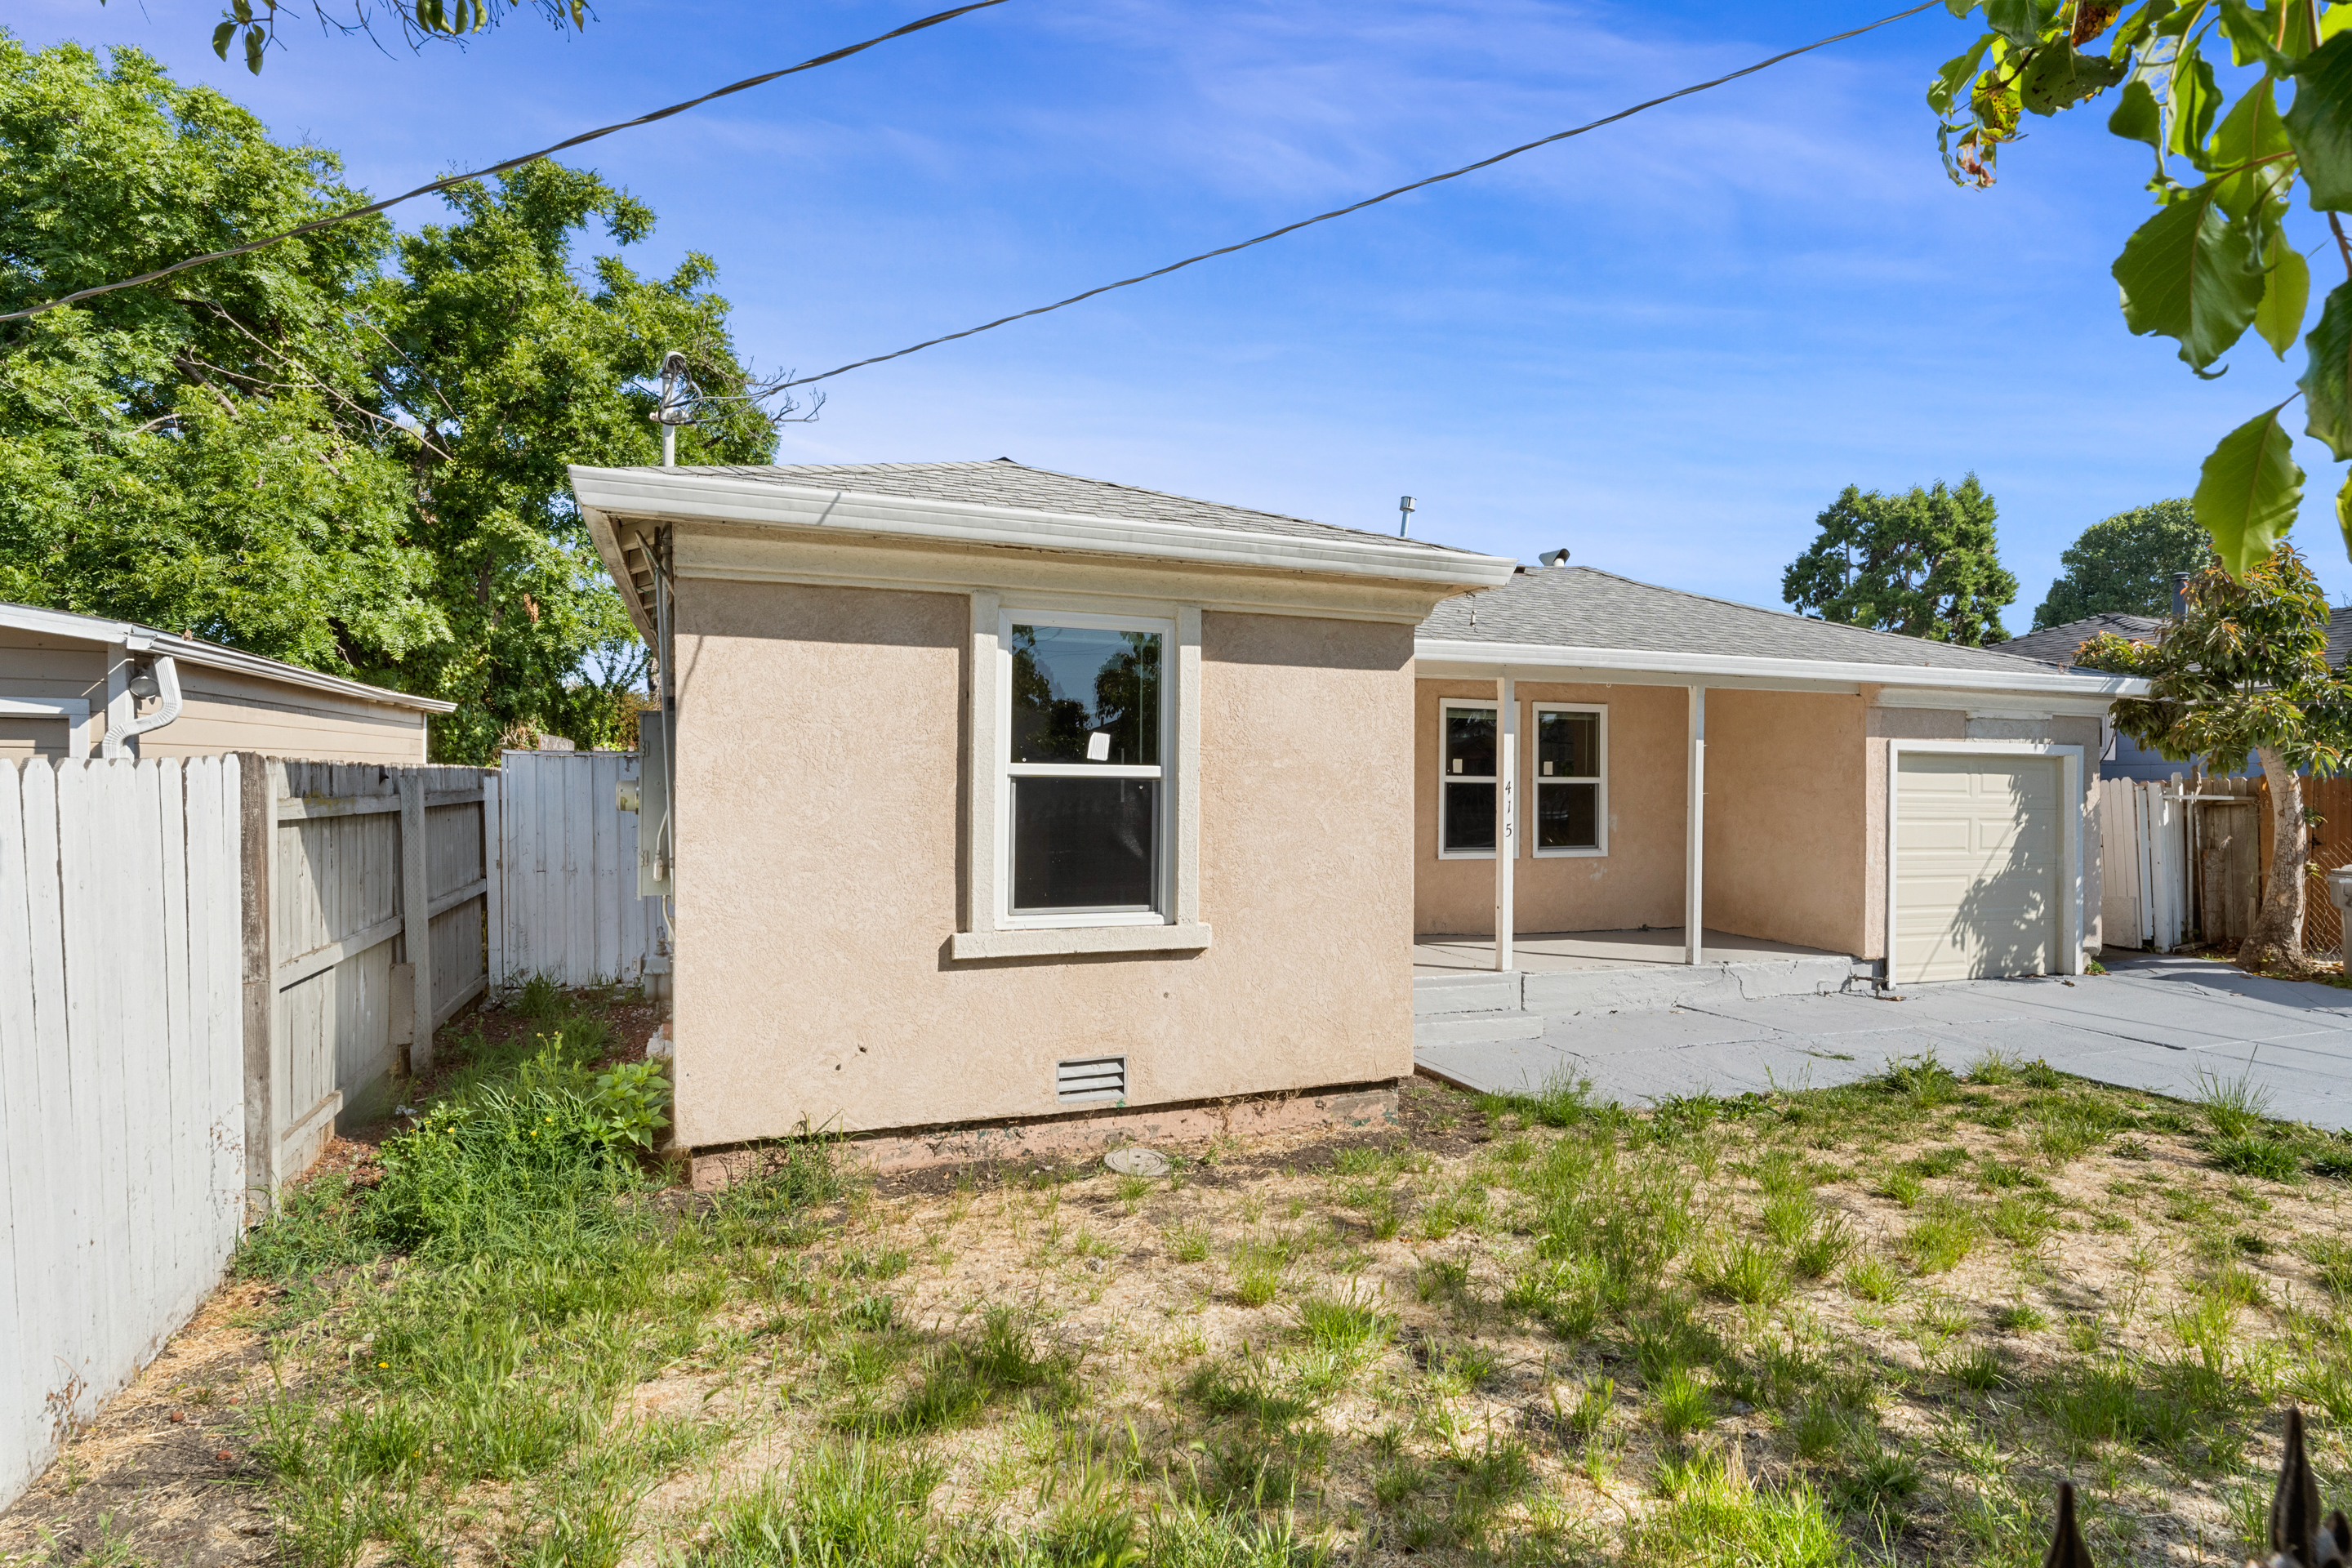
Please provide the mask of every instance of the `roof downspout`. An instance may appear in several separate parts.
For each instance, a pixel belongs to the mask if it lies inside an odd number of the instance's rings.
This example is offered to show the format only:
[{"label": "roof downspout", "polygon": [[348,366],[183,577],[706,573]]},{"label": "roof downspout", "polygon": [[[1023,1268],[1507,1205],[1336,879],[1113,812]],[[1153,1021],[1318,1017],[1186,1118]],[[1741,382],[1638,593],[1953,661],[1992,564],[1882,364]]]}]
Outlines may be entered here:
[{"label": "roof downspout", "polygon": [[[152,660],[152,674],[132,678],[129,689],[133,699],[152,694],[161,697],[157,710],[142,718],[126,717],[111,721],[102,742],[101,755],[108,758],[136,756],[136,748],[128,744],[135,737],[162,729],[176,721],[182,711],[182,694],[173,657],[160,654]],[[141,689],[152,686],[152,692]]]}]

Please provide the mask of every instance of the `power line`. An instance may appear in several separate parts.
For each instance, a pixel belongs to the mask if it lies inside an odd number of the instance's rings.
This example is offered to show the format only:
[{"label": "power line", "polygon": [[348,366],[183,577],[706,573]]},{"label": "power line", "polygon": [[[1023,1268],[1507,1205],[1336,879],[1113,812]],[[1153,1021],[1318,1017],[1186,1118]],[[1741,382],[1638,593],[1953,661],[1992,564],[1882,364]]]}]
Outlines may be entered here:
[{"label": "power line", "polygon": [[805,384],[901,357],[1070,306],[1108,292],[1160,278],[1190,266],[1260,245],[1312,226],[1339,218],[1409,193],[1481,170],[1531,151],[1580,135],[1665,103],[1735,81],[1798,56],[1867,33],[1943,4],[1945,0],[1926,0],[1868,24],[1792,48],[1708,81],[1695,84],[1570,129],[1504,151],[1485,159],[1376,195],[1351,205],[1293,223],[1257,237],[1184,258],[1149,272],[1106,284],[1060,300],[806,377],[782,383],[783,386]]},{"label": "power line", "polygon": [[446,177],[398,195],[301,224],[285,231],[234,247],[190,258],[132,278],[88,288],[29,308],[0,314],[0,321],[21,320],[100,295],[152,282],[194,267],[257,251],[288,239],[356,218],[374,215],[400,204],[475,180],[488,177],[622,131],[648,124],[784,77],[833,63],[882,44],[1005,2],[1002,0],[975,0],[968,4],[928,16],[878,36],[786,68],[759,75],[625,121],[584,132],[539,151],[514,157],[474,172]]}]

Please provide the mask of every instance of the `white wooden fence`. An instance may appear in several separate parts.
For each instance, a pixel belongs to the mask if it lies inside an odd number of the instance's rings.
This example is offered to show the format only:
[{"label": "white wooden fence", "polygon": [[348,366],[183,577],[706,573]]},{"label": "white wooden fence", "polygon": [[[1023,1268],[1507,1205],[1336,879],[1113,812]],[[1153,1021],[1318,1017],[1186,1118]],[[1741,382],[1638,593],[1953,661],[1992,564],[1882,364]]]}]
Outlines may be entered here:
[{"label": "white wooden fence", "polygon": [[636,753],[509,752],[501,759],[494,922],[489,958],[492,984],[507,987],[542,973],[567,986],[636,982],[667,970],[660,900],[638,896],[638,811],[618,806],[624,785],[634,788],[640,781],[640,758]]},{"label": "white wooden fence", "polygon": [[241,774],[236,759],[0,763],[0,1506],[23,1491],[71,1429],[146,1363],[215,1285],[242,1229],[247,1184],[240,874]]},{"label": "white wooden fence", "polygon": [[374,1120],[404,1074],[428,1067],[433,1030],[488,988],[547,973],[567,986],[636,980],[666,970],[658,900],[637,896],[636,816],[619,797],[638,777],[635,754],[508,752],[504,770],[284,763],[248,753],[192,760],[0,763],[0,1508],[22,1492],[74,1427],[147,1363],[216,1284],[246,1221],[312,1162],[339,1121]]},{"label": "white wooden fence", "polygon": [[2182,945],[2190,929],[2187,806],[2179,783],[2108,778],[2099,783],[2103,901],[2103,942],[2109,947],[2169,952]]},{"label": "white wooden fence", "polygon": [[499,775],[482,769],[267,761],[245,759],[254,791],[248,837],[252,886],[268,889],[267,921],[256,921],[247,941],[267,946],[250,956],[255,972],[274,977],[273,1004],[248,1021],[271,1069],[266,1083],[256,1081],[250,1132],[257,1153],[256,1184],[267,1192],[308,1167],[340,1118],[378,1120],[399,1077],[429,1067],[432,1031],[483,991],[490,884],[485,863],[486,817],[495,818]]}]

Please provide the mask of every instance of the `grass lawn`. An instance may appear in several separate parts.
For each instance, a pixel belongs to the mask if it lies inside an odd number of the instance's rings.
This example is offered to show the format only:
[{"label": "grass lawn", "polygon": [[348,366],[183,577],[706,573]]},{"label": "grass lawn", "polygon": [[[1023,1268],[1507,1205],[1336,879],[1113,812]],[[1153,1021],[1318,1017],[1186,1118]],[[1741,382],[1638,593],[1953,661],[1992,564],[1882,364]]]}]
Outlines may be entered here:
[{"label": "grass lawn", "polygon": [[2342,1502],[2352,1465],[2352,1143],[2279,1122],[2222,1082],[2194,1106],[2081,1083],[2032,1063],[1905,1063],[1860,1087],[1605,1111],[1566,1087],[1533,1100],[1485,1100],[1415,1081],[1392,1135],[1339,1146],[1304,1137],[1183,1149],[1170,1178],[1118,1177],[1095,1166],[861,1175],[822,1143],[718,1197],[664,1189],[633,1151],[651,1115],[641,1069],[611,1074],[610,1000],[537,991],[489,1024],[417,1131],[316,1177],[247,1243],[236,1279],[0,1525],[0,1561],[130,1563],[1200,1565],[1456,1562],[1772,1564],[2039,1563],[2060,1476],[2077,1480],[2099,1563],[2240,1563],[2259,1546],[2286,1401],[2305,1406],[2323,1492]]}]

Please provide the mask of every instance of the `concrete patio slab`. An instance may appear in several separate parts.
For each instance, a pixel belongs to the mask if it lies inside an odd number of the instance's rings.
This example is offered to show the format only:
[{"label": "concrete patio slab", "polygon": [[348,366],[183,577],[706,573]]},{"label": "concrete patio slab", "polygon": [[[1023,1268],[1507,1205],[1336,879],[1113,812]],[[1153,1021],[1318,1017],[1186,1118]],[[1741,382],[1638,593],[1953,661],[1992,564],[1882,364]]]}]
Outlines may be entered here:
[{"label": "concrete patio slab", "polygon": [[1718,993],[1666,1011],[1568,1012],[1541,1005],[1541,987],[1525,988],[1526,1012],[1544,1017],[1541,1039],[1483,1039],[1473,1032],[1417,1051],[1417,1061],[1437,1076],[1484,1091],[1526,1091],[1565,1071],[1590,1079],[1599,1098],[1635,1104],[1676,1096],[1848,1083],[1882,1071],[1891,1060],[1931,1055],[1958,1071],[1994,1050],[2102,1082],[2193,1099],[2203,1082],[2244,1080],[2271,1099],[2271,1113],[2336,1131],[2352,1127],[2352,992],[2244,974],[2225,965],[2161,959],[2118,963],[2108,975],[1910,986],[1897,1004],[1860,993],[1749,999]]}]

